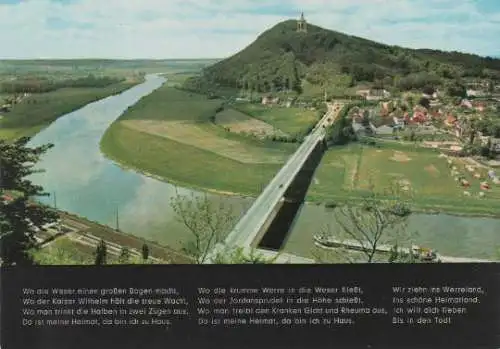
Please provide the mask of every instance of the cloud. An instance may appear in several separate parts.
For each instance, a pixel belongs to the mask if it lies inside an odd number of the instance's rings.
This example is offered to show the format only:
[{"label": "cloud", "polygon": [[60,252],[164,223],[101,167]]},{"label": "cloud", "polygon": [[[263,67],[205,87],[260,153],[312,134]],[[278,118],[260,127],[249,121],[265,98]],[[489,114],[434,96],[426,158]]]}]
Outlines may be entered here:
[{"label": "cloud", "polygon": [[258,35],[278,22],[298,15],[303,10],[309,22],[331,29],[391,44],[417,48],[423,47],[471,52],[487,55],[499,54],[500,20],[500,7],[484,0],[426,0],[310,0],[306,1],[290,0],[285,4],[280,0],[259,1],[245,0],[139,0],[26,0],[22,1],[0,0],[0,40],[3,44],[2,58],[50,58],[97,57],[124,58],[173,58],[224,57],[232,54],[245,47]]}]

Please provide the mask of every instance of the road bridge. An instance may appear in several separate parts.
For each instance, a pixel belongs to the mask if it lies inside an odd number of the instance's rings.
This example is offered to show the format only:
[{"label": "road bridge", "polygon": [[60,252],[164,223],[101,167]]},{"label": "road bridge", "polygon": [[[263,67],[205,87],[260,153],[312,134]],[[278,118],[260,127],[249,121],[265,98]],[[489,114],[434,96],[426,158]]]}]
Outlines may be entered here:
[{"label": "road bridge", "polygon": [[[279,210],[285,198],[285,194],[291,185],[295,178],[319,143],[324,141],[326,133],[325,129],[332,124],[335,119],[342,108],[342,104],[338,103],[328,104],[328,111],[316,125],[312,131],[304,140],[300,146],[270,182],[248,210],[238,222],[233,229],[228,235],[223,243],[216,245],[212,252],[212,256],[223,251],[228,247],[233,248],[256,248],[260,239]],[[206,263],[210,263],[211,258],[209,256]]]}]

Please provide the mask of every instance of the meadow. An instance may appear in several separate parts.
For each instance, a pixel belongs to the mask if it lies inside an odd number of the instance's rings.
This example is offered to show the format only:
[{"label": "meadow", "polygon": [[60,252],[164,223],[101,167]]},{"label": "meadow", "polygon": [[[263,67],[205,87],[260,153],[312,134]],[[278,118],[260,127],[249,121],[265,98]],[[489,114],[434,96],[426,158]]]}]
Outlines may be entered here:
[{"label": "meadow", "polygon": [[164,85],[128,109],[106,132],[101,141],[101,149],[110,158],[124,165],[152,175],[158,176],[170,182],[186,186],[229,194],[257,195],[270,180],[296,148],[297,144],[278,143],[230,132],[215,122],[218,114],[224,112],[223,100],[215,99]]},{"label": "meadow", "polygon": [[[368,192],[372,186],[378,191],[391,187],[397,187],[402,193],[406,192],[412,195],[412,199],[416,209],[426,211],[441,211],[470,214],[486,214],[497,215],[500,211],[500,186],[489,182],[492,189],[485,191],[484,197],[479,197],[480,183],[487,180],[487,169],[479,168],[474,172],[480,174],[481,178],[474,178],[473,174],[465,170],[465,159],[453,159],[454,164],[470,182],[470,187],[465,189],[452,177],[450,165],[436,150],[423,148],[417,146],[386,143],[382,143],[377,146],[366,146],[359,144],[352,144],[342,147],[333,148],[326,152],[316,172],[308,193],[308,200],[326,202],[342,202],[360,199],[362,194]],[[464,191],[470,192],[465,196]]]},{"label": "meadow", "polygon": [[312,125],[316,124],[320,119],[315,111],[297,107],[284,108],[282,107],[271,107],[259,104],[243,103],[235,103],[232,107],[237,110],[250,116],[265,122],[271,125],[285,133],[293,136],[298,135],[304,132]]}]

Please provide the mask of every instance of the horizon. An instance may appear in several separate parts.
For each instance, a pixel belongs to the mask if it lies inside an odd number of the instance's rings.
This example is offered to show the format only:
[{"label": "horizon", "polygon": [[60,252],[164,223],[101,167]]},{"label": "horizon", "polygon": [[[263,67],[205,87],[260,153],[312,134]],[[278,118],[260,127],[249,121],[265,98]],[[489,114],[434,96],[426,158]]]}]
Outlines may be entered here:
[{"label": "horizon", "polygon": [[96,0],[0,0],[0,38],[8,52],[1,60],[70,59],[147,60],[214,60],[226,58],[245,48],[266,30],[282,21],[299,18],[301,11],[309,23],[328,29],[390,45],[395,45],[408,48],[421,48],[460,52],[500,58],[500,49],[491,49],[492,44],[500,35],[500,5],[486,0],[463,0],[459,1],[443,0],[387,0],[383,1],[341,0],[330,3],[320,0],[304,2],[292,0],[286,5],[277,0],[267,1],[242,0],[238,2],[204,0],[200,2],[172,0],[166,4],[160,0],[148,0],[129,2],[110,0],[104,2]]}]

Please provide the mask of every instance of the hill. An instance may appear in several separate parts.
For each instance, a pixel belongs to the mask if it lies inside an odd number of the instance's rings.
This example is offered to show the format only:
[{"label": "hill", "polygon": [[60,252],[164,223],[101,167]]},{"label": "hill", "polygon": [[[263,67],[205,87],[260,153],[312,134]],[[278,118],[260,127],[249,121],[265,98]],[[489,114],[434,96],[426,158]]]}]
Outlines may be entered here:
[{"label": "hill", "polygon": [[290,90],[299,93],[309,86],[323,87],[328,86],[351,87],[357,84],[366,83],[387,88],[394,87],[404,90],[422,87],[426,85],[438,85],[448,79],[473,78],[482,78],[500,80],[500,59],[469,54],[423,49],[418,50],[388,45],[349,35],[308,24],[306,32],[297,32],[297,20],[288,20],[278,24],[261,34],[254,42],[238,53],[204,69],[202,75],[187,80],[183,86],[187,89],[205,93],[225,89],[265,92]]}]

